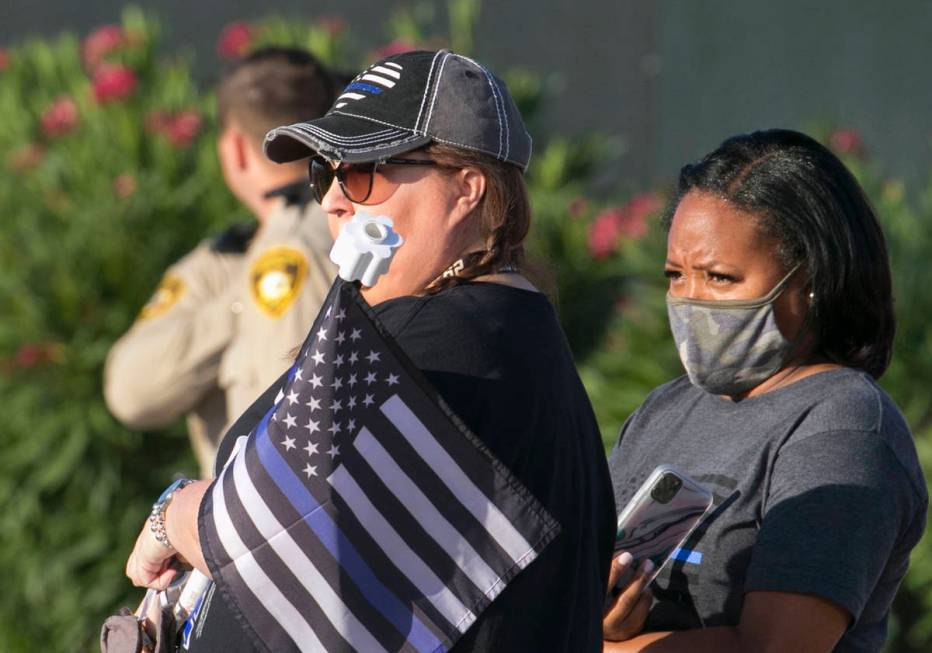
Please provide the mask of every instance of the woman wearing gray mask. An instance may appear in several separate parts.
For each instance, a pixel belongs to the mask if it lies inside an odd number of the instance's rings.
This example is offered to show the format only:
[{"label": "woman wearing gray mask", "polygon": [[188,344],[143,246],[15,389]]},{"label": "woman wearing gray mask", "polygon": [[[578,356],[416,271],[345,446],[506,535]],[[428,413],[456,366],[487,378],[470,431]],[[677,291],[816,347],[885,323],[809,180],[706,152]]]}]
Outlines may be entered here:
[{"label": "woman wearing gray mask", "polygon": [[[607,611],[603,625],[607,651],[881,651],[891,604],[925,524],[927,491],[908,426],[892,400],[875,384],[889,364],[894,328],[889,265],[883,235],[870,206],[853,176],[833,154],[811,139],[794,131],[774,130],[733,137],[697,163],[684,167],[666,223],[669,230],[665,275],[669,278],[668,310],[673,336],[687,375],[656,389],[627,421],[610,458],[617,506],[622,508],[656,465],[673,464],[714,492],[714,507],[647,591],[640,593],[647,570],[640,568]],[[623,576],[625,555],[613,562],[612,583]]]}]

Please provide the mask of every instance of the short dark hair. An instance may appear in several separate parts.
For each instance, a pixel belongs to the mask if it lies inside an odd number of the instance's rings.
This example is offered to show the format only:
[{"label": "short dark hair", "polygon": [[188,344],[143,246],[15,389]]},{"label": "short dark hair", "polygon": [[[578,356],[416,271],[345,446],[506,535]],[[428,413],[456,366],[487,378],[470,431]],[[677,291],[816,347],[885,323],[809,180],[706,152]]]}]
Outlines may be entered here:
[{"label": "short dark hair", "polygon": [[762,234],[774,240],[782,264],[788,270],[799,264],[808,274],[813,299],[804,329],[815,337],[815,350],[838,364],[867,371],[876,379],[883,375],[890,361],[895,330],[890,267],[884,236],[871,205],[855,178],[839,159],[816,140],[796,131],[775,129],[734,136],[699,161],[682,167],[677,191],[663,221],[668,229],[678,204],[689,191],[700,191],[724,199],[754,217]]},{"label": "short dark hair", "polygon": [[269,130],[282,125],[318,118],[324,115],[333,103],[335,95],[335,84],[329,72],[313,55],[301,49],[280,47],[267,47],[255,51],[235,63],[222,78],[217,95],[219,121],[222,128],[231,117],[251,136],[261,143]]}]

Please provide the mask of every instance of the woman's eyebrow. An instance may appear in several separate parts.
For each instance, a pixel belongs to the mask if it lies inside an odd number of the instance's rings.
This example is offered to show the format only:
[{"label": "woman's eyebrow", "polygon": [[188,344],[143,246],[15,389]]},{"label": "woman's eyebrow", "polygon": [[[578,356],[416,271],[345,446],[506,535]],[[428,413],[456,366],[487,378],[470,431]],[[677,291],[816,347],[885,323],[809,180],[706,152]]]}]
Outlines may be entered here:
[{"label": "woman's eyebrow", "polygon": [[687,267],[691,269],[706,270],[717,267],[732,270],[738,270],[738,266],[722,262],[715,258],[693,260],[689,265],[684,265],[681,263],[667,258],[664,265],[672,267]]}]

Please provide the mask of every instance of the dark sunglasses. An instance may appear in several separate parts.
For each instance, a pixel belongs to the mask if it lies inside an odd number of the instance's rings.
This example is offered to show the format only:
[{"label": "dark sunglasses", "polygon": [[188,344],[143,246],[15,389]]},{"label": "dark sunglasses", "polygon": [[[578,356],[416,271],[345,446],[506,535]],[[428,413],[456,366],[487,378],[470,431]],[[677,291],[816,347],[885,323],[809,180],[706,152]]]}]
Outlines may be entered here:
[{"label": "dark sunglasses", "polygon": [[314,197],[320,203],[329,190],[335,177],[343,193],[350,201],[359,204],[377,204],[387,200],[398,186],[377,171],[380,167],[388,165],[441,166],[438,162],[427,159],[389,158],[382,161],[359,163],[340,163],[335,169],[324,157],[314,156],[309,160],[309,178]]}]

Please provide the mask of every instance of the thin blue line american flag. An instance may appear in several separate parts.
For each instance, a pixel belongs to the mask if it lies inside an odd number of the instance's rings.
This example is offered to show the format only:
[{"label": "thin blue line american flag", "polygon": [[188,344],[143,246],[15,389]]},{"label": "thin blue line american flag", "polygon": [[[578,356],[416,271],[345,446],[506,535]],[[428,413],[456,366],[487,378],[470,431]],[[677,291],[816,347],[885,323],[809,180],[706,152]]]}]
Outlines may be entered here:
[{"label": "thin blue line american flag", "polygon": [[256,641],[274,653],[293,651],[436,652],[448,650],[511,580],[534,560],[559,531],[559,525],[446,406],[381,325],[354,285],[337,280],[272,407],[248,436],[240,437],[234,453],[206,496],[202,511],[202,542],[215,582]]}]

